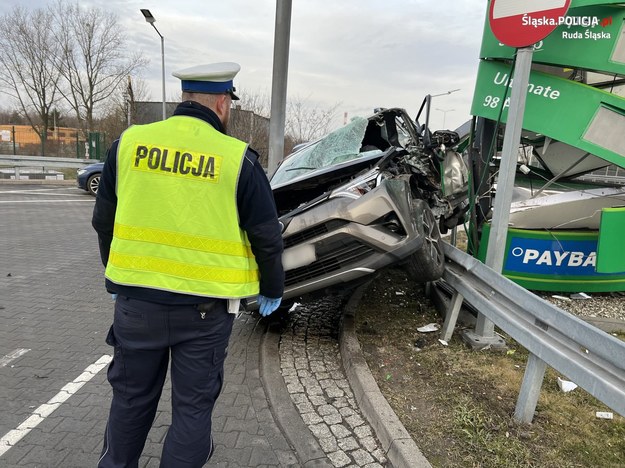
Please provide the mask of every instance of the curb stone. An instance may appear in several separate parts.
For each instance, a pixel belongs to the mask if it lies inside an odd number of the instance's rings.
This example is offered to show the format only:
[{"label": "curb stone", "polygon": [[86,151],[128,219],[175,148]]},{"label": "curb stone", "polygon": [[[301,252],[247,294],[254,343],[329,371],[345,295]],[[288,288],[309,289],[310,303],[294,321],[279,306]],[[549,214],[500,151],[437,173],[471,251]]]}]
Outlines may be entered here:
[{"label": "curb stone", "polygon": [[260,377],[267,396],[271,411],[282,432],[295,451],[303,467],[308,468],[318,467],[323,468],[334,466],[328,461],[325,453],[315,437],[304,423],[300,414],[292,401],[285,384],[280,369],[279,345],[280,333],[277,324],[270,324],[262,340],[260,352]]},{"label": "curb stone", "polygon": [[382,394],[364,358],[355,330],[355,317],[360,300],[370,283],[366,283],[355,290],[345,308],[340,331],[340,351],[346,374],[360,408],[363,414],[373,428],[392,466],[399,468],[431,468],[430,464],[420,450]]}]

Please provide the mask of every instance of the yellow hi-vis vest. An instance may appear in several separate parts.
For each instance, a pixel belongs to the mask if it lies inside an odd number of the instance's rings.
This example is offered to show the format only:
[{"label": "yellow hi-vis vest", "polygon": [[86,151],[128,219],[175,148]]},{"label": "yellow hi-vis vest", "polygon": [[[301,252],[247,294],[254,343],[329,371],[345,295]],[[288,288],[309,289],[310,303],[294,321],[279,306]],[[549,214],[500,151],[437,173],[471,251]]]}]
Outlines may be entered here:
[{"label": "yellow hi-vis vest", "polygon": [[131,127],[124,132],[120,140],[117,157],[117,204],[113,238],[105,274],[107,278],[117,284],[151,288],[199,296],[242,299],[259,293],[258,268],[246,235],[239,227],[236,193],[237,184],[247,145],[243,142],[220,133],[210,125],[194,117],[174,116],[164,121]]}]

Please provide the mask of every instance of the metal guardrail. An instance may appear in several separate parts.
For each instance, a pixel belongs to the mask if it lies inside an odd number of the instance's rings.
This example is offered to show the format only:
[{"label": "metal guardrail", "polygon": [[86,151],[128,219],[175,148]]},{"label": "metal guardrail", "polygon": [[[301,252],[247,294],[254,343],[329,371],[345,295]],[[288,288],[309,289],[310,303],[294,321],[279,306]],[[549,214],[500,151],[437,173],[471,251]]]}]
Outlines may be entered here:
[{"label": "metal guardrail", "polygon": [[35,167],[58,168],[78,168],[100,161],[93,159],[61,158],[52,157],[32,156],[0,155],[0,165],[18,168],[19,167]]},{"label": "metal guardrail", "polygon": [[444,242],[444,250],[447,261],[443,279],[455,290],[442,328],[441,339],[450,340],[463,299],[483,314],[497,326],[528,350],[530,354],[515,411],[515,419],[528,424],[532,421],[547,364],[564,375],[619,414],[625,416],[625,343],[544,300],[499,274],[478,260]]}]

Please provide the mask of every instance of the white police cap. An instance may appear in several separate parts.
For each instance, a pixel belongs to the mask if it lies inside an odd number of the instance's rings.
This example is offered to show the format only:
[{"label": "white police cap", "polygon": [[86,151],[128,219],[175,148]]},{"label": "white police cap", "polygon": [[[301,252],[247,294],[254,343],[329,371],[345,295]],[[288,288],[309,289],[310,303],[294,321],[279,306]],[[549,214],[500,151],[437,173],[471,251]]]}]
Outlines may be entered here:
[{"label": "white police cap", "polygon": [[173,76],[181,79],[182,91],[201,93],[216,94],[228,93],[234,100],[240,100],[234,93],[236,89],[233,84],[233,79],[240,70],[240,64],[232,62],[221,62],[211,64],[199,65],[183,69],[172,73]]}]

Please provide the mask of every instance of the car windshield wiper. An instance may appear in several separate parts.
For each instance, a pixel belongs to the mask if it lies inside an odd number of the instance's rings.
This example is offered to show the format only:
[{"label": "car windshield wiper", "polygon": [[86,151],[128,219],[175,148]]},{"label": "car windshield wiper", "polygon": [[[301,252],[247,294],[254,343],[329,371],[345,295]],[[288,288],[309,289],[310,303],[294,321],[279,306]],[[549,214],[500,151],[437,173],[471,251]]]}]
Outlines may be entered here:
[{"label": "car windshield wiper", "polygon": [[301,167],[296,167],[285,169],[285,172],[297,170],[310,170],[317,169],[319,168],[315,167],[299,166]]}]

